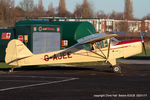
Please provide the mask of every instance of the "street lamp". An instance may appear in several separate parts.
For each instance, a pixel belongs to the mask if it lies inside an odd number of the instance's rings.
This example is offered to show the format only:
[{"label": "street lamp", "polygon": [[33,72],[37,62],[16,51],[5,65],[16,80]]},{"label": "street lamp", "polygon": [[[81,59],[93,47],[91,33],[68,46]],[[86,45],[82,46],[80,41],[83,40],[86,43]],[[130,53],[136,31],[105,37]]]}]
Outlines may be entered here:
[{"label": "street lamp", "polygon": [[9,7],[9,28],[11,25],[11,7]]}]

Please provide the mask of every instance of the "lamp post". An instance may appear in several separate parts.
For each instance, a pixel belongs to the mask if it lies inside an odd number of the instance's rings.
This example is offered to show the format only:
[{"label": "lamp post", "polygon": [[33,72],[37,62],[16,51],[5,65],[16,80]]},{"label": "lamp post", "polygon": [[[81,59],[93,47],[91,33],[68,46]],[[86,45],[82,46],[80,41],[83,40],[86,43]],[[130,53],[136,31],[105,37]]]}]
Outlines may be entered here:
[{"label": "lamp post", "polygon": [[11,7],[9,7],[9,27],[11,27]]}]

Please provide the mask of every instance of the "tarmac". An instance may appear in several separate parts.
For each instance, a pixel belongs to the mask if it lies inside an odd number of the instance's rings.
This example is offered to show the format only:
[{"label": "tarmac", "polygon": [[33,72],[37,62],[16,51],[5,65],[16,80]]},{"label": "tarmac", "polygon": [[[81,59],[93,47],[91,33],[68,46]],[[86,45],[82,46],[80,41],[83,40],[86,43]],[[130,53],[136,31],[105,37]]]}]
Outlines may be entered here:
[{"label": "tarmac", "polygon": [[120,65],[122,69],[122,73],[120,74],[113,73],[109,70],[109,66],[107,65],[93,66],[86,66],[74,67],[76,66],[69,67],[59,66],[55,66],[44,68],[31,68],[27,67],[15,69],[15,72],[11,73],[8,73],[7,69],[1,69],[0,72],[0,100],[150,100],[150,64],[122,64],[124,65]]}]

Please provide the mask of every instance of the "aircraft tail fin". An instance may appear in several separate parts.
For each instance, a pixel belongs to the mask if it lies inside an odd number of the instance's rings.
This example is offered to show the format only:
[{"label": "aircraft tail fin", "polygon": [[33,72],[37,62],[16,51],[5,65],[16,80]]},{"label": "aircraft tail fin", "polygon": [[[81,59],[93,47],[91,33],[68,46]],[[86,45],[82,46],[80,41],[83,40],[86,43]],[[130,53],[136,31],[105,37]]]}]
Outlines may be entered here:
[{"label": "aircraft tail fin", "polygon": [[5,62],[9,64],[10,65],[20,66],[18,62],[18,60],[28,57],[32,56],[33,55],[29,49],[20,41],[15,39],[14,39],[9,42],[7,47],[6,50]]}]

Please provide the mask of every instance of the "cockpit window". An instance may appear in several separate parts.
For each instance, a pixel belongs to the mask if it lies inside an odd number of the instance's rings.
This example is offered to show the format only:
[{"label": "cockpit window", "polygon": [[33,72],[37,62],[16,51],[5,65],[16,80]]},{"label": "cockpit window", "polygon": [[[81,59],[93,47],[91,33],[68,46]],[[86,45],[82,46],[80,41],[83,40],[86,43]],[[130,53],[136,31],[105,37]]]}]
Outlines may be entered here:
[{"label": "cockpit window", "polygon": [[104,41],[96,42],[96,48],[103,48],[108,47],[108,40],[102,40]]},{"label": "cockpit window", "polygon": [[[93,43],[95,44],[90,44],[91,51],[92,50],[94,50],[93,46],[99,49],[105,48],[109,46],[109,39],[105,40],[103,40],[99,42]],[[111,43],[114,44],[118,43],[120,41],[115,38],[112,38]]]},{"label": "cockpit window", "polygon": [[104,47],[108,47],[108,40],[104,40],[105,44],[104,42]]},{"label": "cockpit window", "polygon": [[112,38],[112,39],[111,43],[114,44],[118,44],[116,43],[121,42],[115,38]]}]

